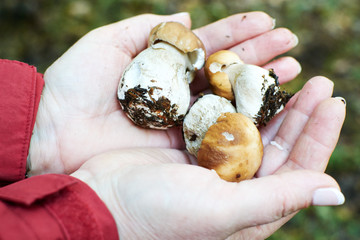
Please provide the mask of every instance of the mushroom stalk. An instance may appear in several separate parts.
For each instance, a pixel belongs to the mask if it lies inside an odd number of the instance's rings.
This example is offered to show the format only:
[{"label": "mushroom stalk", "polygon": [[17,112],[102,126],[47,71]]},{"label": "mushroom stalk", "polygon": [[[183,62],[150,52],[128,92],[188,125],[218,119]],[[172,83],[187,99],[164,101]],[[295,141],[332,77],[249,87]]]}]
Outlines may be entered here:
[{"label": "mushroom stalk", "polygon": [[151,128],[158,128],[160,129],[177,125],[181,123],[188,109],[190,102],[190,93],[189,84],[193,77],[187,69],[191,68],[191,64],[187,54],[181,52],[174,47],[164,42],[160,42],[146,49],[139,54],[126,69],[122,78],[118,91],[118,98],[128,116],[138,125]]},{"label": "mushroom stalk", "polygon": [[235,99],[237,112],[241,113],[248,117],[258,126],[266,125],[273,117],[281,111],[289,100],[291,95],[280,89],[279,85],[278,78],[272,69],[268,70],[254,65],[246,64],[233,64],[223,70],[229,77],[232,88],[235,93]]}]

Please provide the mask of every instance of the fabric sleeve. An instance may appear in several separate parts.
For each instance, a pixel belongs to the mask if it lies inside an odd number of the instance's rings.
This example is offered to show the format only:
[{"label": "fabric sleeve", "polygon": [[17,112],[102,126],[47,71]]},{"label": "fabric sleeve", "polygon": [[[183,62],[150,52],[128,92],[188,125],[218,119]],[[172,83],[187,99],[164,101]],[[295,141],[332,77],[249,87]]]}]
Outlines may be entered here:
[{"label": "fabric sleeve", "polygon": [[37,72],[36,68],[21,62],[0,59],[0,186],[23,179],[25,178],[26,168],[26,164],[32,132],[36,117],[37,109],[44,84],[43,76]]},{"label": "fabric sleeve", "polygon": [[118,235],[115,222],[105,205],[98,197],[94,191],[84,183],[77,179],[66,175],[48,174],[32,177],[0,188],[0,239],[10,240],[23,239],[26,235],[26,239],[109,239],[118,239]]}]

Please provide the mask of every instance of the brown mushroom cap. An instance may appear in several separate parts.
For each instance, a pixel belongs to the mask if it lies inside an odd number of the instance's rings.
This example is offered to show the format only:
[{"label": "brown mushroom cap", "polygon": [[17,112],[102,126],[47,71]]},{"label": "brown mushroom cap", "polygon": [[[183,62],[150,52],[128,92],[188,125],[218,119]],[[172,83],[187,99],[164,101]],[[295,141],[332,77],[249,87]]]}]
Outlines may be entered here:
[{"label": "brown mushroom cap", "polygon": [[254,123],[250,119],[239,113],[225,113],[220,116],[215,124],[210,127],[205,135],[198,153],[198,164],[209,169],[214,169],[223,180],[234,182],[238,182],[242,180],[249,179],[254,176],[261,164],[263,153],[263,146],[260,134]]},{"label": "brown mushroom cap", "polygon": [[209,82],[211,89],[214,94],[224,97],[231,101],[234,100],[234,95],[232,89],[231,83],[230,83],[228,75],[221,70],[227,67],[232,64],[239,64],[243,63],[236,53],[226,50],[221,50],[210,55],[206,61],[205,66],[205,74]]},{"label": "brown mushroom cap", "polygon": [[178,22],[163,22],[154,27],[150,33],[148,43],[148,47],[160,41],[166,42],[174,46],[183,52],[188,54],[191,62],[193,63],[195,70],[198,70],[204,66],[206,53],[205,48],[201,40],[189,29],[182,24]]}]

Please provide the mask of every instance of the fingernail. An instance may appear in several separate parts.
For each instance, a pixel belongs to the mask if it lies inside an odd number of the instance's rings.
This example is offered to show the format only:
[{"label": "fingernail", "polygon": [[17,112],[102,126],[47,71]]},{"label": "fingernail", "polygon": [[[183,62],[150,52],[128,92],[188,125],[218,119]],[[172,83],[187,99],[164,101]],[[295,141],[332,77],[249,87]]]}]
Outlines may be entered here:
[{"label": "fingernail", "polygon": [[338,189],[334,188],[321,188],[314,191],[312,201],[312,205],[321,206],[332,206],[341,205],[345,202],[345,198],[344,196]]},{"label": "fingernail", "polygon": [[299,40],[297,36],[298,35],[293,34],[293,46],[297,46],[299,42]]},{"label": "fingernail", "polygon": [[274,18],[272,18],[272,29],[274,29],[276,25],[276,19]]},{"label": "fingernail", "polygon": [[343,97],[337,96],[339,97],[335,97],[335,98],[340,100],[341,101],[346,105],[346,101]]},{"label": "fingernail", "polygon": [[299,75],[302,71],[302,67],[299,63],[298,68],[298,73]]},{"label": "fingernail", "polygon": [[179,13],[174,14],[171,16],[181,16],[179,17],[184,16],[189,16],[189,13],[187,12],[181,12]]}]

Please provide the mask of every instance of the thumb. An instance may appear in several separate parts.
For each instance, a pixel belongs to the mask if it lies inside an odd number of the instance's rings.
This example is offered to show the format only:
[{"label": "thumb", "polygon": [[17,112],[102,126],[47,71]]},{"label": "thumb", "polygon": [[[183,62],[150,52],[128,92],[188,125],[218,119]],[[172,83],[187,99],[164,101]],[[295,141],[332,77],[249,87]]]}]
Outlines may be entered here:
[{"label": "thumb", "polygon": [[179,22],[183,24],[190,29],[191,25],[191,21],[189,13],[185,12],[169,15],[164,15],[144,14],[126,19],[97,29],[93,32],[97,33],[95,38],[99,39],[99,36],[111,38],[104,41],[108,42],[111,40],[115,40],[117,44],[116,45],[124,52],[132,58],[134,57],[141,51],[147,47],[147,43],[149,36],[150,31],[158,24],[162,22],[171,21],[175,21]]},{"label": "thumb", "polygon": [[[287,216],[311,205],[341,205],[344,201],[344,196],[340,191],[338,185],[335,180],[326,174],[313,171],[300,170],[274,175],[242,182],[226,190],[230,191],[224,196],[232,196],[227,199],[227,203],[222,205],[224,209],[218,211],[228,216],[233,216],[231,223],[224,222],[225,226],[232,227],[231,232],[235,232],[248,227],[271,223]],[[220,219],[227,219],[225,218],[217,218]]]}]

